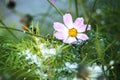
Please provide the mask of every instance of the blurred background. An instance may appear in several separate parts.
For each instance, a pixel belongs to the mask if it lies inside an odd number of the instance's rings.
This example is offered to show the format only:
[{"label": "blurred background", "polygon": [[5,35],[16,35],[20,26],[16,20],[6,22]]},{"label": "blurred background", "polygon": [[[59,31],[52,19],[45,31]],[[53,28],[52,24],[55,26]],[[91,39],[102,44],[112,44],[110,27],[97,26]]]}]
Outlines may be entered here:
[{"label": "blurred background", "polygon": [[[23,24],[20,22],[21,18],[22,18],[27,15],[29,15],[33,18],[30,23],[30,24],[33,23],[35,27],[36,25],[36,23],[40,25],[39,26],[41,30],[40,30],[42,34],[49,34],[53,33],[52,30],[53,32],[53,28],[52,26],[54,21],[61,21],[62,18],[55,10],[50,4],[47,0],[34,0],[36,1],[30,0],[0,0],[0,18],[4,23],[10,27],[13,27],[18,29],[22,29]],[[56,4],[58,8],[59,7],[62,10],[64,11],[67,10],[67,6],[67,0],[58,0],[55,2],[55,6]],[[11,2],[9,1],[13,1],[15,4],[14,8],[7,7],[9,6],[7,5]],[[61,5],[66,5],[64,7]]]},{"label": "blurred background", "polygon": [[[90,20],[89,24],[92,26],[93,33],[89,34],[90,36],[92,35],[93,36],[90,41],[88,45],[85,49],[86,51],[88,48],[89,53],[94,53],[94,49],[92,52],[91,47],[93,44],[91,43],[95,40],[92,41],[96,35],[97,34],[100,34],[97,36],[99,36],[98,40],[103,40],[103,43],[104,47],[108,46],[108,48],[106,51],[105,57],[106,65],[110,60],[114,60],[115,61],[114,68],[115,69],[111,70],[111,76],[108,76],[112,79],[111,80],[114,80],[114,76],[117,80],[120,80],[120,78],[118,77],[120,73],[119,67],[120,67],[120,34],[120,9],[119,11],[120,5],[120,0],[97,0],[96,4],[95,2],[95,7],[94,4],[95,0],[77,0],[77,2],[76,4],[74,0],[55,0],[54,6],[55,5],[64,15],[66,12],[70,12],[73,17],[73,20],[79,16],[79,17],[83,17],[85,19],[85,23],[88,23],[89,18]],[[2,28],[1,26],[6,26],[10,28],[14,28],[16,29],[23,30],[23,26],[30,27],[36,27],[38,24],[38,26],[40,29],[40,34],[44,36],[49,35],[47,34],[53,35],[54,32],[53,25],[54,22],[61,22],[62,24],[62,17],[50,3],[46,0],[0,0],[0,36],[6,37],[6,39],[13,40],[14,38],[10,33],[8,30]],[[15,36],[20,39],[24,34],[24,32],[17,31],[13,30],[9,30],[12,31]],[[79,5],[78,6],[78,14],[76,14],[76,8],[75,4]],[[93,55],[91,54],[90,58],[92,59]],[[109,44],[111,44],[109,49]],[[114,42],[112,45],[113,40]],[[102,42],[99,43],[102,44]],[[98,29],[98,33],[97,32]],[[89,49],[88,47],[89,45]],[[115,72],[115,76],[114,74]]]}]

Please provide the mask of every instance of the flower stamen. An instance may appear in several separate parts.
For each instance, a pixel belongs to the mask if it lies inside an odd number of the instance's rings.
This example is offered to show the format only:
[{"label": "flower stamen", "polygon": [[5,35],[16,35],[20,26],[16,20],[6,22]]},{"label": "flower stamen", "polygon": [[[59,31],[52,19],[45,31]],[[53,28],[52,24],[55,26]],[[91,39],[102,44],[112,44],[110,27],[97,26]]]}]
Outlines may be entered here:
[{"label": "flower stamen", "polygon": [[68,30],[68,33],[70,37],[76,37],[78,33],[76,29],[74,28],[72,28]]}]

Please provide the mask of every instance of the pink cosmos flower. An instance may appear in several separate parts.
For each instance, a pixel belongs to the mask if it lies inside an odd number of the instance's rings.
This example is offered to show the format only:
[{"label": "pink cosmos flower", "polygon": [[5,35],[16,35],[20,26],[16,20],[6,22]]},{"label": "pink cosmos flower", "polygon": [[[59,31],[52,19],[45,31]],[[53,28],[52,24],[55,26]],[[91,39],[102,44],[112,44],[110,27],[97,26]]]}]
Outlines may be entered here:
[{"label": "pink cosmos flower", "polygon": [[[77,40],[81,40],[84,41],[89,39],[89,37],[84,33],[86,29],[87,25],[85,24],[84,23],[84,19],[82,18],[77,18],[74,22],[73,24],[73,22],[71,14],[67,13],[63,16],[63,20],[64,24],[63,24],[59,22],[54,22],[54,25],[53,26],[56,31],[57,32],[53,35],[58,39],[61,40],[65,43],[68,43],[69,44],[77,42]],[[89,24],[87,30],[91,30],[91,26]]]}]

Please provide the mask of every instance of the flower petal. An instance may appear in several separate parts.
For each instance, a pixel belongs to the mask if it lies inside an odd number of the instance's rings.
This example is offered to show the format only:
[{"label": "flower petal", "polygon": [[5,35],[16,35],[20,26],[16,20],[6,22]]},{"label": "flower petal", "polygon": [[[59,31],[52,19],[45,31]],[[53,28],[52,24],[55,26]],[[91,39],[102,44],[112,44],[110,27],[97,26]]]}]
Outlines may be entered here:
[{"label": "flower petal", "polygon": [[77,18],[74,23],[75,26],[79,26],[84,24],[84,19],[82,18]]},{"label": "flower petal", "polygon": [[86,30],[84,29],[83,31],[84,26],[83,28],[84,24],[84,19],[82,18],[77,18],[74,23],[74,29],[75,27],[78,31],[79,32],[84,32]]},{"label": "flower petal", "polygon": [[[74,27],[79,31],[77,32],[85,32],[86,28],[87,25],[84,25],[84,19],[82,18],[77,18],[74,23]],[[89,24],[87,30],[91,30],[91,26]]]},{"label": "flower petal", "polygon": [[56,32],[54,35],[57,39],[62,40],[64,40],[64,34],[61,32]]},{"label": "flower petal", "polygon": [[[85,32],[86,28],[87,25],[83,25],[85,24],[79,26],[75,26],[75,27],[78,31],[79,32]],[[89,24],[87,30],[91,30],[91,26]]]},{"label": "flower petal", "polygon": [[90,38],[85,34],[79,34],[78,33],[77,38],[82,40],[84,41]]},{"label": "flower petal", "polygon": [[72,28],[73,28],[73,23],[71,14],[68,13],[64,15],[63,18],[64,23],[69,29]]},{"label": "flower petal", "polygon": [[53,3],[51,4],[55,4],[55,0],[49,0]]},{"label": "flower petal", "polygon": [[76,42],[77,41],[75,37],[69,37],[66,39],[62,41],[69,44]]},{"label": "flower petal", "polygon": [[67,29],[64,25],[64,24],[58,22],[54,22],[53,26],[55,30],[61,32],[65,30],[66,29]]},{"label": "flower petal", "polygon": [[[91,30],[91,25],[88,25],[88,26],[87,30]],[[87,25],[84,26],[87,27]]]}]

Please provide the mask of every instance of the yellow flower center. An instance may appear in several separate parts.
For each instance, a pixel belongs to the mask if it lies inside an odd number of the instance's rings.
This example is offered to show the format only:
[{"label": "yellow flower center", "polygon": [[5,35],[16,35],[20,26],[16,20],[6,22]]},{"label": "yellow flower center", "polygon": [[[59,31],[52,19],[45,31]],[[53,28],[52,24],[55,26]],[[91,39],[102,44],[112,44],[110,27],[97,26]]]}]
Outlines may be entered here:
[{"label": "yellow flower center", "polygon": [[72,37],[76,37],[78,32],[77,31],[75,28],[71,28],[73,29],[69,29],[68,32],[69,36]]}]

